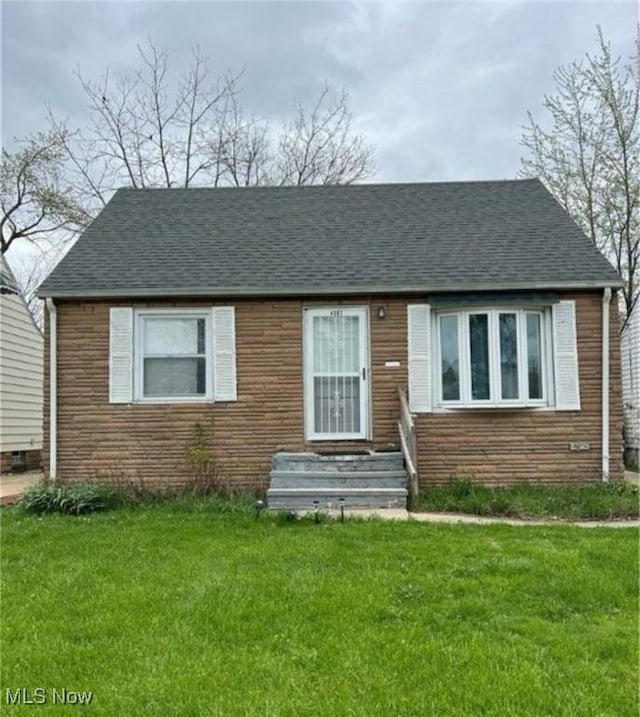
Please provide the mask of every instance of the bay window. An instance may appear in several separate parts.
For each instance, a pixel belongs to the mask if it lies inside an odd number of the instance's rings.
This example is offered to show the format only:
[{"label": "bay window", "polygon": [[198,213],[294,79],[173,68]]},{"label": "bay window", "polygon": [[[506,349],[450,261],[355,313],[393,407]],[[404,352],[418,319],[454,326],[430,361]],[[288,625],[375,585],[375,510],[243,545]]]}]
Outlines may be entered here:
[{"label": "bay window", "polygon": [[443,312],[436,315],[437,338],[439,357],[437,364],[437,380],[439,404],[443,406],[546,406],[546,334],[547,314],[542,310],[506,309],[487,309]]}]

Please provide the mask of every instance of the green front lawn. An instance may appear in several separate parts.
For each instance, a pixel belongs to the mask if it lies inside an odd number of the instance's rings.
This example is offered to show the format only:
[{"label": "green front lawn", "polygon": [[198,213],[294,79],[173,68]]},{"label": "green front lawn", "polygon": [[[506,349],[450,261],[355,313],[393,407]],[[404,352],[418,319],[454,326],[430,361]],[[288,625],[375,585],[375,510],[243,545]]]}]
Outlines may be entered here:
[{"label": "green front lawn", "polygon": [[[218,501],[187,499],[77,518],[55,515],[37,519],[13,509],[2,509],[2,663],[0,701],[2,713],[179,716],[292,715],[433,716],[460,715],[589,715],[638,715],[638,538],[636,530],[444,525],[379,522],[315,523],[310,519],[289,522],[277,517],[254,519],[248,506],[222,510]],[[7,690],[44,688],[45,706],[7,707]],[[90,708],[53,704],[53,689],[94,692]]]}]

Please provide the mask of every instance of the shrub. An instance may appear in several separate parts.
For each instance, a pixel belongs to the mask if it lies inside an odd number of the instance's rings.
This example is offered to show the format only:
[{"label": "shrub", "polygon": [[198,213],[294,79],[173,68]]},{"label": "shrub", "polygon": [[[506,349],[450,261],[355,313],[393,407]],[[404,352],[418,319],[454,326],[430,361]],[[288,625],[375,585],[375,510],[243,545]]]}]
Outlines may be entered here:
[{"label": "shrub", "polygon": [[209,493],[226,493],[223,479],[215,455],[208,447],[204,429],[200,423],[196,422],[192,430],[192,439],[186,448],[186,461],[191,477],[190,483],[192,495],[205,495]]},{"label": "shrub", "polygon": [[470,477],[458,477],[451,480],[449,484],[451,493],[454,497],[459,499],[468,497],[474,493],[474,483]]},{"label": "shrub", "polygon": [[57,512],[72,515],[80,515],[107,510],[115,507],[120,504],[121,499],[117,492],[104,486],[89,484],[77,484],[57,485],[52,482],[46,482],[29,488],[17,501],[18,507],[26,512],[38,514],[53,513]]}]

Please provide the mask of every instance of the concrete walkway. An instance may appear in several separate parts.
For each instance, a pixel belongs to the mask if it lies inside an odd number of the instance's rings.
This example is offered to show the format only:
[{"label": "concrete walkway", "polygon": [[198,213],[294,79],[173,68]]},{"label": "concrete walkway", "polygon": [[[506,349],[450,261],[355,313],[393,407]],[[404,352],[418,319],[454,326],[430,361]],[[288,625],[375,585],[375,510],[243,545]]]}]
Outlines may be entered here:
[{"label": "concrete walkway", "polygon": [[0,505],[10,504],[15,502],[21,493],[26,489],[37,483],[43,479],[44,475],[41,471],[30,471],[22,473],[7,473],[0,475]]},{"label": "concrete walkway", "polygon": [[625,480],[634,483],[639,484],[640,482],[640,472],[630,471],[626,470],[625,473]]},{"label": "concrete walkway", "polygon": [[610,528],[640,528],[640,520],[584,521],[546,520],[529,520],[495,517],[490,517],[453,513],[410,513],[408,519],[423,522],[488,525],[501,524],[515,526],[549,526],[568,525],[576,527],[589,528],[605,527]]},{"label": "concrete walkway", "polygon": [[[565,525],[584,528],[640,528],[640,520],[584,521],[544,520],[529,520],[495,517],[489,517],[457,513],[431,513],[427,512],[411,513],[402,509],[376,509],[372,510],[344,510],[345,519],[377,519],[451,524],[494,525],[499,524],[515,526],[554,526]],[[322,512],[333,519],[340,520],[340,511],[333,510]],[[313,511],[306,511],[305,515],[314,515]]]}]

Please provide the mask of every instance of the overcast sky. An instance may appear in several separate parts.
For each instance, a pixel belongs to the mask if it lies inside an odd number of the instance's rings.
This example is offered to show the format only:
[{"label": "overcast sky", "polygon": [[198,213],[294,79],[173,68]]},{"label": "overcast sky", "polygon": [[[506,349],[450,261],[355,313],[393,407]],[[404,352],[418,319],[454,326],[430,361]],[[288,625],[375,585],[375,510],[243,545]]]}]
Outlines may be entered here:
[{"label": "overcast sky", "polygon": [[377,181],[417,181],[514,177],[519,168],[521,130],[528,108],[539,115],[543,94],[553,91],[553,69],[595,49],[596,27],[599,23],[618,54],[631,55],[638,2],[399,2],[6,2],[2,3],[2,144],[43,126],[45,100],[72,125],[82,124],[84,116],[83,96],[74,73],[78,67],[88,77],[101,75],[108,66],[114,72],[129,70],[136,65],[137,46],[148,38],[168,49],[171,68],[178,71],[187,65],[191,45],[200,45],[217,71],[244,69],[242,103],[250,112],[273,119],[290,110],[294,96],[315,97],[323,80],[348,90],[357,128],[375,147]]}]

